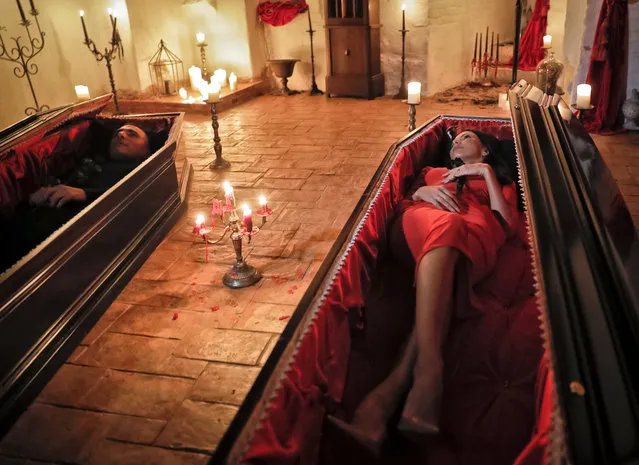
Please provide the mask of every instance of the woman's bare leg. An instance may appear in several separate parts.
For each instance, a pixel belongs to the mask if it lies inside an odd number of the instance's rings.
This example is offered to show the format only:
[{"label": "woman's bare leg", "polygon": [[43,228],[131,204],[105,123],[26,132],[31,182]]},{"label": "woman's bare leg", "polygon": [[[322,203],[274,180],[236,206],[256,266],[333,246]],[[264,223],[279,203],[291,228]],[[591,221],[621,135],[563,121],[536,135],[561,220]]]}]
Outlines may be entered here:
[{"label": "woman's bare leg", "polygon": [[441,349],[451,314],[455,270],[460,254],[458,250],[451,247],[441,247],[432,250],[425,254],[418,267],[416,278],[416,332],[417,356],[413,375],[414,381],[406,403],[400,424],[400,429],[422,433],[437,433],[439,429],[439,416],[442,387],[443,365],[441,354]]},{"label": "woman's bare leg", "polygon": [[399,402],[411,384],[417,353],[417,340],[415,328],[413,329],[397,364],[387,378],[370,392],[359,405],[350,424],[335,418],[331,418],[332,422],[353,436],[375,453],[379,451],[386,432],[386,424],[398,406]]}]

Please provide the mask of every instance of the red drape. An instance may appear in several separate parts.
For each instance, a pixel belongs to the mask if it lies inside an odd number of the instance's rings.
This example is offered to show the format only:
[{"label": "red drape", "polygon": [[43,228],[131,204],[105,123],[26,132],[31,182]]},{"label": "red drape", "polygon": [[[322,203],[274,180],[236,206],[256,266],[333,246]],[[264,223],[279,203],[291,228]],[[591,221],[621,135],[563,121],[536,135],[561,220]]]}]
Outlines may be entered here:
[{"label": "red drape", "polygon": [[602,6],[593,44],[589,70],[586,82],[592,85],[591,102],[595,107],[595,112],[587,112],[584,118],[586,129],[592,132],[607,134],[614,133],[622,129],[623,119],[621,109],[626,93],[628,65],[627,55],[628,47],[628,0],[604,0]]},{"label": "red drape", "polygon": [[306,12],[308,8],[308,6],[305,0],[299,1],[265,2],[259,4],[257,8],[258,15],[263,22],[273,26],[282,26],[287,24],[300,14]]},{"label": "red drape", "polygon": [[520,42],[519,63],[518,65],[521,70],[535,70],[538,63],[544,58],[543,37],[546,33],[547,23],[547,16],[550,5],[548,0],[537,0],[530,20],[522,37]]}]

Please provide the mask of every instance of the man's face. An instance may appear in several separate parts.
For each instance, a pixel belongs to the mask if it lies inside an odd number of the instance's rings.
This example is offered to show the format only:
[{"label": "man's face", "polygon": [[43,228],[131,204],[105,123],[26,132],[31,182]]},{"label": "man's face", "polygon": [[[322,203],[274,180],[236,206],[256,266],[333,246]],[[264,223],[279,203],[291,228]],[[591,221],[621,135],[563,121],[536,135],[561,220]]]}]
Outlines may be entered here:
[{"label": "man's face", "polygon": [[144,131],[135,125],[126,124],[118,129],[111,140],[110,147],[110,156],[115,159],[133,159],[146,157],[149,153],[148,139]]}]

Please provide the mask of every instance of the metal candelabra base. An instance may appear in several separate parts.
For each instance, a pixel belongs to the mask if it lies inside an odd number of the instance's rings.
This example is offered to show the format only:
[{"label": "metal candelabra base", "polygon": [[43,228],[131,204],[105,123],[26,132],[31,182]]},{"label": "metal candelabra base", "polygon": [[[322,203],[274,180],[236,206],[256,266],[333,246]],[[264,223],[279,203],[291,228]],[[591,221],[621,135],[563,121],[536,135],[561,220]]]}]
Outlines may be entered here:
[{"label": "metal candelabra base", "polygon": [[421,104],[419,103],[409,103],[408,101],[404,100],[403,99],[403,103],[406,103],[409,107],[409,119],[408,130],[413,132],[416,128],[416,106]]},{"label": "metal candelabra base", "polygon": [[223,277],[223,284],[229,288],[238,289],[248,287],[259,282],[262,277],[260,272],[254,267],[248,264],[243,260],[237,262],[227,271]]},{"label": "metal candelabra base", "polygon": [[324,92],[318,88],[316,83],[314,79],[313,78],[312,87],[309,93],[310,96],[323,95],[324,95]]}]

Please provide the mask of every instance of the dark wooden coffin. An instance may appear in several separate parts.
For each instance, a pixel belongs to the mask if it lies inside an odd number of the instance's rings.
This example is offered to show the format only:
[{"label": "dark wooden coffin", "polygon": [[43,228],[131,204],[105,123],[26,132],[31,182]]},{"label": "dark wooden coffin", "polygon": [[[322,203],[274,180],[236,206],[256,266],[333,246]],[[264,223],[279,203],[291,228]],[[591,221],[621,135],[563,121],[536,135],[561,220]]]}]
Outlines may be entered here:
[{"label": "dark wooden coffin", "polygon": [[[639,370],[635,367],[639,346],[638,298],[639,286],[639,242],[630,216],[617,187],[590,136],[563,102],[545,96],[522,81],[509,91],[511,120],[441,115],[411,133],[391,147],[305,295],[212,458],[211,464],[299,464],[420,463],[452,465],[572,463],[576,465],[633,463],[639,460]],[[493,279],[502,284],[496,288],[490,282],[478,285],[491,311],[468,315],[453,322],[446,342],[442,434],[417,444],[392,434],[379,458],[372,457],[331,429],[327,413],[347,420],[364,395],[386,376],[412,324],[414,299],[411,267],[407,267],[393,244],[393,213],[424,166],[440,166],[450,128],[481,129],[512,142],[511,163],[520,186],[521,230],[501,249]]]},{"label": "dark wooden coffin", "polygon": [[[0,170],[4,198],[0,200],[5,211],[27,201],[28,195],[40,186],[37,173],[48,172],[55,175],[55,166],[67,166],[77,154],[75,145],[86,136],[87,128],[98,120],[108,127],[116,128],[128,121],[148,131],[163,132],[164,144],[125,177],[77,214],[0,275],[0,338],[2,349],[0,357],[0,434],[4,433],[66,359],[183,212],[185,208],[186,183],[178,179],[174,158],[181,131],[183,113],[113,116],[99,115],[112,97],[108,95],[87,102],[63,107],[32,116],[0,132]],[[181,176],[188,178],[188,169]]]}]

